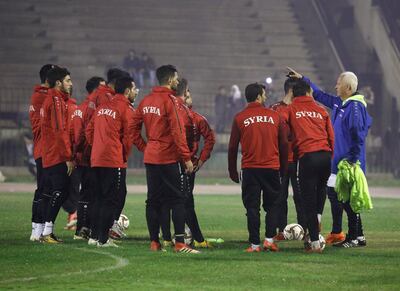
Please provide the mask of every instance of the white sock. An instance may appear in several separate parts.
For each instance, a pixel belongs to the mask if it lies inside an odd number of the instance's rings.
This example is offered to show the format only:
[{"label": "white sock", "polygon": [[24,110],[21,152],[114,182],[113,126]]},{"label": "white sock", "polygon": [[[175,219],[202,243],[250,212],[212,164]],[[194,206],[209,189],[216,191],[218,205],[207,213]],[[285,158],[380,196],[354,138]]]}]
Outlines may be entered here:
[{"label": "white sock", "polygon": [[266,241],[270,243],[274,243],[274,242],[273,238],[265,238],[265,242]]},{"label": "white sock", "polygon": [[32,229],[31,236],[35,236],[37,225],[37,223],[32,222]]},{"label": "white sock", "polygon": [[45,225],[45,224],[38,223],[37,226],[35,234],[35,237],[40,238],[41,234],[42,235]]},{"label": "white sock", "polygon": [[252,249],[254,250],[258,248],[259,247],[261,246],[259,245],[251,244]]},{"label": "white sock", "polygon": [[53,233],[53,228],[54,226],[52,222],[46,222],[45,225],[43,232],[43,236],[49,235]]},{"label": "white sock", "polygon": [[318,223],[321,223],[322,218],[322,214],[317,214]]}]

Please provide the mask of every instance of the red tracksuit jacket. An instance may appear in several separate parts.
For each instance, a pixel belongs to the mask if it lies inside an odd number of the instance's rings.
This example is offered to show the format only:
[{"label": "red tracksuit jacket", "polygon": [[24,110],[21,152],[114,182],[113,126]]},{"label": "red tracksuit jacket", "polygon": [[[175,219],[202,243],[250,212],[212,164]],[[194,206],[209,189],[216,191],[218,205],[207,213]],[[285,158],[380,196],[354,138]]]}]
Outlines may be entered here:
[{"label": "red tracksuit jacket", "polygon": [[315,102],[313,97],[309,96],[302,96],[300,97],[295,97],[292,103],[289,107],[288,114],[288,123],[290,126],[294,139],[294,148],[295,156],[301,158],[306,153],[311,152],[324,151],[333,152],[334,140],[334,134],[329,115],[327,111],[320,105]]},{"label": "red tracksuit jacket", "polygon": [[125,168],[127,167],[127,163],[128,157],[131,151],[132,143],[132,139],[129,130],[135,110],[124,95],[120,94],[116,94],[112,100],[102,105],[97,109],[95,114],[86,129],[86,138],[88,143],[92,145],[91,158],[91,167]]},{"label": "red tracksuit jacket", "polygon": [[48,94],[48,88],[37,84],[34,88],[34,92],[31,97],[31,103],[29,109],[29,115],[33,136],[34,151],[33,152],[34,158],[35,160],[41,157],[41,130],[40,115],[40,111],[45,100]]},{"label": "red tracksuit jacket", "polygon": [[[207,159],[208,160],[213,149],[213,147],[216,141],[214,132],[211,128],[206,118],[200,114],[196,112],[191,108],[190,109],[192,114],[195,127],[194,136],[194,144],[192,152],[192,160],[200,160],[204,163]],[[204,139],[204,144],[203,148],[200,153],[199,157],[197,157],[197,153],[199,149],[200,139],[202,136]]]},{"label": "red tracksuit jacket", "polygon": [[[279,113],[282,120],[287,120],[288,105],[282,101],[280,101],[270,106],[271,109],[278,112]],[[294,162],[293,145],[293,136],[289,129],[288,132],[288,163],[290,163]]]},{"label": "red tracksuit jacket", "polygon": [[194,123],[194,119],[193,115],[191,111],[180,97],[176,97],[177,102],[178,106],[178,112],[181,122],[181,123],[185,129],[186,140],[188,148],[191,153],[193,153],[195,142],[196,128]]},{"label": "red tracksuit jacket", "polygon": [[74,152],[77,165],[82,166],[90,166],[91,154],[91,146],[86,139],[85,132],[95,113],[97,108],[106,103],[110,101],[113,97],[115,93],[110,87],[101,85],[87,96],[84,102],[80,105],[78,109],[78,113],[82,115],[79,119],[79,117],[74,119],[74,129],[75,133],[74,138]]},{"label": "red tracksuit jacket", "polygon": [[94,102],[95,107],[99,107],[99,106],[108,102],[112,99],[115,94],[115,92],[113,89],[106,85],[99,85],[99,87],[91,93],[88,97],[90,100],[90,101]]},{"label": "red tracksuit jacket", "polygon": [[187,145],[185,130],[179,116],[179,107],[177,99],[174,95],[173,91],[164,87],[154,87],[151,93],[144,98],[140,103],[134,115],[131,131],[135,144],[144,143],[143,139],[141,135],[141,130],[143,123],[146,130],[147,142],[144,152],[144,163],[153,164],[168,164],[180,161],[188,161],[192,158]]},{"label": "red tracksuit jacket", "polygon": [[74,157],[75,159],[73,149],[74,143],[75,137],[74,139],[75,133],[74,120],[75,120],[77,112],[75,111],[79,108],[78,107],[76,99],[70,97],[67,101],[67,105],[68,113],[69,118],[68,123],[70,135],[70,141],[73,159]]},{"label": "red tracksuit jacket", "polygon": [[70,137],[70,132],[68,108],[67,102],[69,95],[55,89],[48,89],[48,95],[43,104],[41,112],[41,133],[42,157],[43,167],[47,168],[63,162],[70,161],[72,160],[72,155]]},{"label": "red tracksuit jacket", "polygon": [[286,171],[287,167],[287,130],[278,113],[270,109],[266,108],[261,104],[257,102],[250,102],[245,109],[237,114],[234,119],[229,143],[228,160],[230,177],[235,176],[237,172],[236,164],[237,158],[238,146],[240,141],[242,152],[242,161],[241,168],[268,168],[277,170]]},{"label": "red tracksuit jacket", "polygon": [[[89,94],[87,98],[78,107],[74,113],[73,125],[74,129],[74,142],[73,151],[75,158],[76,164],[79,166],[90,166],[90,162],[91,146],[87,143],[85,135],[85,129],[87,126],[85,122],[85,119],[89,102],[88,98],[90,95]],[[86,121],[87,123],[91,120],[87,117]]]}]

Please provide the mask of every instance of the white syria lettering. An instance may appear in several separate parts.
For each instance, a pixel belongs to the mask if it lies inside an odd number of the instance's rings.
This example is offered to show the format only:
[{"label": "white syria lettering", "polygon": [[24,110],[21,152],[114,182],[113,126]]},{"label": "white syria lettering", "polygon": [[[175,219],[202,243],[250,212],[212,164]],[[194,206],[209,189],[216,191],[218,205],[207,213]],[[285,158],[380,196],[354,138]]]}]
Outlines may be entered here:
[{"label": "white syria lettering", "polygon": [[268,116],[252,116],[254,117],[250,117],[244,120],[244,126],[246,127],[250,125],[250,124],[259,123],[268,123],[275,124],[275,123],[272,117]]},{"label": "white syria lettering", "polygon": [[78,109],[74,111],[72,115],[72,120],[74,117],[78,117],[82,119],[83,118],[83,114],[81,110]]},{"label": "white syria lettering", "polygon": [[300,111],[296,112],[296,119],[302,118],[303,117],[307,117],[314,118],[323,119],[322,115],[320,113],[316,112],[303,111]]},{"label": "white syria lettering", "polygon": [[116,117],[116,112],[111,109],[103,108],[99,110],[97,116],[103,115],[107,115],[113,118],[114,120]]},{"label": "white syria lettering", "polygon": [[29,110],[29,112],[35,112],[35,109],[33,105],[30,105]]},{"label": "white syria lettering", "polygon": [[149,114],[147,113],[155,114],[159,116],[161,116],[160,111],[161,110],[157,107],[149,106],[145,106],[147,107],[143,107],[143,114]]}]

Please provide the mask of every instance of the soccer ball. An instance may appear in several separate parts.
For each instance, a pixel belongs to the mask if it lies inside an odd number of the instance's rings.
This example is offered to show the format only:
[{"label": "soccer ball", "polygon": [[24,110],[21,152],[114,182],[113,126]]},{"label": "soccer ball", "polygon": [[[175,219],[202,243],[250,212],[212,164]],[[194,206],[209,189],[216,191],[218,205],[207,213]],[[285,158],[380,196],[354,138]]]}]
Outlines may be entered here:
[{"label": "soccer ball", "polygon": [[301,225],[294,223],[286,226],[283,232],[283,234],[286,240],[302,240],[304,236],[304,231]]},{"label": "soccer ball", "polygon": [[130,223],[129,219],[125,214],[121,214],[118,221],[119,226],[124,230],[128,229]]},{"label": "soccer ball", "polygon": [[[319,239],[321,251],[322,249],[323,251],[326,245],[326,242],[324,238],[321,234],[319,234]],[[309,235],[308,237],[307,235],[306,240],[304,244],[306,249],[310,249],[311,247],[311,241]]]},{"label": "soccer ball", "polygon": [[324,238],[320,233],[319,235],[319,239],[321,250],[325,250],[324,249],[326,245],[326,242]]}]

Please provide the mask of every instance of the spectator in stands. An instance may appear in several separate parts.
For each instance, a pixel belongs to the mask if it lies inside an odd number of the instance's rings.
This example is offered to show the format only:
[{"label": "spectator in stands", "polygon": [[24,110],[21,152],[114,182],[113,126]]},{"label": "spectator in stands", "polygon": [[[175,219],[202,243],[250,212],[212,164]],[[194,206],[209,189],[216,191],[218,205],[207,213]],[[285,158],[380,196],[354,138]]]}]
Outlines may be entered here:
[{"label": "spectator in stands", "polygon": [[215,103],[215,125],[216,131],[217,133],[221,133],[225,131],[225,128],[227,120],[227,114],[228,98],[226,89],[223,85],[218,88],[218,92],[214,99]]},{"label": "spectator in stands", "polygon": [[375,99],[373,90],[372,90],[371,86],[365,86],[360,90],[364,95],[366,103],[367,101],[369,111],[372,117],[376,116],[375,115],[374,109],[375,109],[374,103]]},{"label": "spectator in stands", "polygon": [[143,85],[144,84],[139,81],[143,81],[143,77],[140,77],[141,61],[137,56],[135,50],[131,49],[128,53],[128,55],[124,58],[123,63],[123,67],[131,76],[137,83],[137,84],[140,89]]},{"label": "spectator in stands", "polygon": [[29,133],[25,133],[23,137],[25,145],[26,151],[27,156],[24,162],[28,168],[28,171],[36,178],[37,173],[36,172],[36,163],[33,154],[33,150],[34,146],[32,137]]},{"label": "spectator in stands", "polygon": [[386,128],[385,134],[383,140],[385,141],[383,142],[384,148],[384,171],[387,172],[392,172],[393,166],[395,162],[393,155],[394,155],[397,150],[398,152],[398,148],[395,148],[395,140],[396,138],[395,133],[390,126]]},{"label": "spectator in stands", "polygon": [[144,86],[146,81],[147,82],[149,87],[151,87],[155,86],[156,82],[155,70],[156,68],[154,61],[151,57],[149,57],[147,53],[143,52],[141,56],[140,63],[141,65],[138,77],[139,78],[138,82]]},{"label": "spectator in stands", "polygon": [[231,88],[229,99],[229,120],[231,121],[235,115],[236,114],[243,109],[246,105],[246,103],[244,99],[238,86],[239,85],[234,84]]}]

